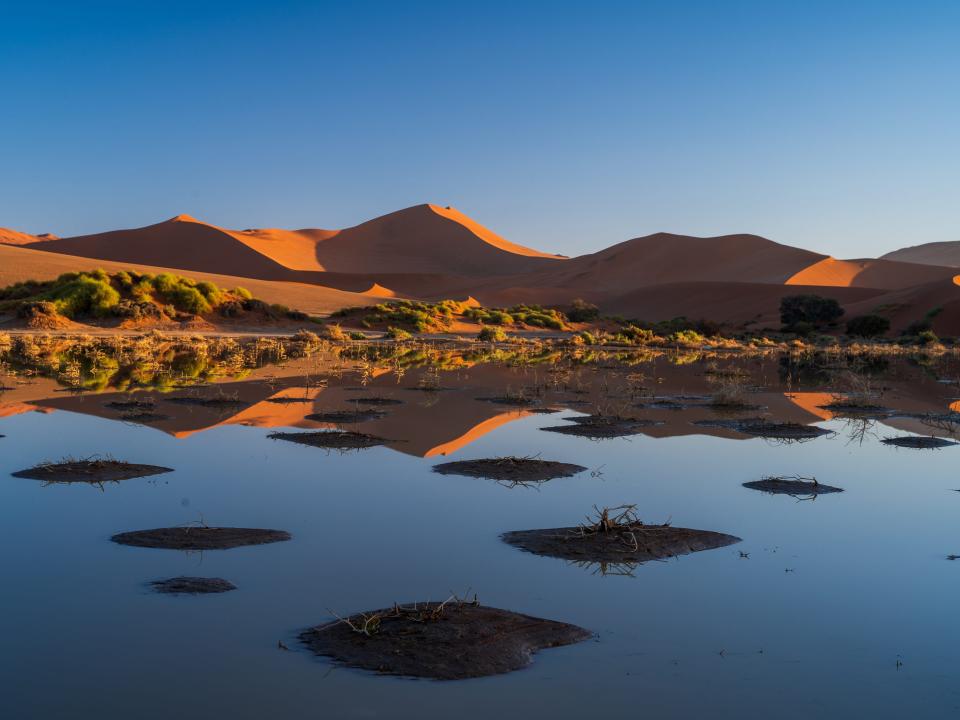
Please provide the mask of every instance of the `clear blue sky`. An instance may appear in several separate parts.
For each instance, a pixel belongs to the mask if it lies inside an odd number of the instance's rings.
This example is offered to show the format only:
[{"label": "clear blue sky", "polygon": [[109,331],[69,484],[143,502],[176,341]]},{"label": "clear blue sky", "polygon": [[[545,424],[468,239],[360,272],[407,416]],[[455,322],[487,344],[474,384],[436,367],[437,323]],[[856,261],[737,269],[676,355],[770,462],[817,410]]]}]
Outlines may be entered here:
[{"label": "clear blue sky", "polygon": [[422,201],[455,206],[513,241],[574,255],[658,230],[702,235],[747,232],[845,257],[875,255],[909,243],[960,239],[960,1],[648,2],[242,2],[0,2],[0,81],[4,106],[0,119],[0,226],[65,235],[147,224],[183,212],[229,227],[341,227]]}]

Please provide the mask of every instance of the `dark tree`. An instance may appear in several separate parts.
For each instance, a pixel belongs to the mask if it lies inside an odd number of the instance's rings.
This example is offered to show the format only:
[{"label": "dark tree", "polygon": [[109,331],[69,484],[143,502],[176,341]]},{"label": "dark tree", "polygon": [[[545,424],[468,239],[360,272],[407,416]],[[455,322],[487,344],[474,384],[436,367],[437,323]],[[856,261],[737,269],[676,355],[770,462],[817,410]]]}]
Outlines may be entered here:
[{"label": "dark tree", "polygon": [[580,299],[574,299],[570,308],[566,314],[568,318],[571,322],[588,322],[599,318],[599,309],[597,306]]},{"label": "dark tree", "polygon": [[868,338],[880,336],[886,333],[890,328],[890,322],[887,318],[877,315],[865,315],[850,319],[847,323],[847,334],[857,336]]},{"label": "dark tree", "polygon": [[781,299],[780,310],[781,322],[789,328],[799,323],[807,323],[811,326],[816,327],[827,325],[836,321],[843,315],[844,311],[835,299],[822,297],[817,295],[806,294],[804,295],[786,296]]}]

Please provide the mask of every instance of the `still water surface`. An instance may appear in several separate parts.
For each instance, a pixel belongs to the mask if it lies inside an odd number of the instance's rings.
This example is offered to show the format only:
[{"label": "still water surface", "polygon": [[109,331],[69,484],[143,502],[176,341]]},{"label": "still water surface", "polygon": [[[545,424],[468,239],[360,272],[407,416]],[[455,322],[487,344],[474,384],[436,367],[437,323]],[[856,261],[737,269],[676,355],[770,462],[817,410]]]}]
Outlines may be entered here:
[{"label": "still water surface", "polygon": [[[689,424],[713,414],[708,408],[647,412],[666,423],[642,435],[599,442],[540,430],[608,402],[624,403],[624,379],[639,369],[592,368],[576,382],[577,393],[559,392],[550,401],[559,414],[529,414],[474,398],[530,383],[530,372],[483,365],[442,376],[443,392],[415,391],[418,373],[373,378],[362,390],[351,372],[329,377],[321,392],[297,390],[301,373],[229,383],[250,405],[233,415],[157,402],[172,419],[153,427],[118,421],[102,408],[111,394],[66,395],[42,382],[19,388],[16,401],[0,399],[0,524],[3,577],[0,715],[11,718],[325,717],[439,718],[645,716],[663,718],[955,717],[960,708],[960,650],[958,646],[960,563],[945,558],[960,551],[959,447],[914,451],[884,446],[880,438],[925,431],[914,419],[857,426],[815,408],[829,387],[785,385],[776,362],[748,365],[757,391],[748,396],[776,418],[816,424],[837,434],[801,443],[779,443]],[[332,617],[406,601],[444,598],[470,589],[489,605],[578,624],[596,633],[590,642],[541,652],[526,670],[496,677],[450,682],[400,679],[337,667],[300,649],[296,633]],[[498,540],[503,531],[577,524],[591,508],[636,503],[643,519],[739,535],[737,545],[637,567],[630,575],[611,575],[518,551]],[[390,446],[340,454],[269,439],[271,430],[310,426],[305,413],[350,406],[346,399],[367,393],[403,399],[387,418],[357,427],[392,439]],[[279,528],[293,533],[292,542],[199,554],[121,547],[108,540],[116,532],[200,521],[215,525]],[[96,453],[176,468],[174,473],[104,486],[45,485],[8,475],[40,461]],[[529,488],[430,472],[445,452],[451,460],[526,454],[587,466],[592,471]],[[884,403],[946,413],[958,390],[932,373],[901,366],[890,371]],[[813,476],[846,492],[805,501],[748,490],[741,483],[777,474]],[[641,369],[657,394],[711,391],[703,362],[676,368],[662,361]],[[146,582],[176,575],[219,576],[236,583],[238,591],[215,596],[173,597],[152,593]],[[300,392],[313,398],[302,406],[267,404],[262,398]]]}]

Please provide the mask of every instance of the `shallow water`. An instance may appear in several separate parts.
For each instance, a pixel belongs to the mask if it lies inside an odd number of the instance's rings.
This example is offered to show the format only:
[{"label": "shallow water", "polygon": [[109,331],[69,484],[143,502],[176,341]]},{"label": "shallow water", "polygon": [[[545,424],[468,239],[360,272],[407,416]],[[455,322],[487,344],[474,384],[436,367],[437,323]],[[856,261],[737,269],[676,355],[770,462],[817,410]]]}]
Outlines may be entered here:
[{"label": "shallow water", "polygon": [[[881,438],[931,430],[913,419],[895,419],[863,427],[816,411],[817,398],[829,398],[829,384],[789,382],[776,359],[738,363],[762,389],[747,396],[774,419],[816,424],[837,434],[800,443],[782,443],[689,424],[716,415],[709,407],[636,412],[666,423],[629,438],[598,441],[540,431],[582,411],[632,405],[625,379],[664,395],[709,393],[714,388],[706,362],[678,366],[661,359],[631,367],[577,367],[547,398],[559,414],[532,414],[474,399],[544,381],[546,370],[480,364],[440,374],[441,392],[414,391],[431,372],[422,368],[365,379],[349,368],[327,376],[327,386],[302,405],[266,403],[267,396],[296,394],[305,370],[294,364],[224,386],[250,403],[245,410],[211,411],[156,401],[170,420],[147,426],[120,421],[102,403],[127,396],[115,393],[70,395],[42,378],[0,396],[0,550],[4,572],[0,708],[10,718],[118,718],[319,716],[404,718],[577,717],[642,713],[655,717],[954,717],[959,708],[956,596],[960,590],[960,563],[945,558],[960,551],[959,447],[916,451],[884,446]],[[339,615],[415,600],[438,599],[470,589],[485,604],[581,625],[597,634],[591,642],[540,652],[525,671],[476,680],[442,682],[393,678],[337,667],[300,649],[297,632]],[[741,544],[635,567],[629,575],[615,575],[521,552],[498,540],[503,531],[577,524],[591,508],[636,503],[643,519],[741,536]],[[302,420],[310,412],[351,407],[344,399],[365,394],[403,399],[385,419],[350,427],[387,437],[387,446],[340,454],[270,439],[270,431],[322,426]],[[122,547],[108,541],[115,532],[201,521],[214,525],[278,528],[293,533],[291,542],[198,554]],[[96,453],[176,468],[174,473],[107,485],[45,485],[8,475],[43,460]],[[491,481],[432,473],[443,451],[450,460],[527,454],[587,466],[591,471],[532,487],[506,487]],[[884,403],[914,412],[946,412],[959,389],[939,380],[952,371],[895,362],[879,377]],[[809,500],[749,491],[741,484],[768,475],[807,475],[846,491]],[[228,578],[239,590],[216,596],[172,597],[152,593],[148,581],[176,575],[207,575]]]}]

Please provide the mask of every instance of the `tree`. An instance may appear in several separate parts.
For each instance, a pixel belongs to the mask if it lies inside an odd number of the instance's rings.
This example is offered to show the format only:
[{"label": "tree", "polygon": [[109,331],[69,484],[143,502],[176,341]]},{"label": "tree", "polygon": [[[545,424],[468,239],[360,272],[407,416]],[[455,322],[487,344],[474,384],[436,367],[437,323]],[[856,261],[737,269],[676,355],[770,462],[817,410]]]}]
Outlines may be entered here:
[{"label": "tree", "polygon": [[780,310],[781,322],[789,328],[799,323],[808,323],[813,326],[817,327],[835,322],[843,315],[844,311],[836,300],[811,294],[785,296],[781,299]]},{"label": "tree", "polygon": [[847,334],[866,338],[870,338],[880,336],[886,333],[890,328],[890,322],[887,318],[877,315],[865,315],[852,318],[847,322]]},{"label": "tree", "polygon": [[570,308],[566,314],[568,318],[571,322],[588,322],[599,318],[599,309],[597,306],[580,299],[574,299]]}]

